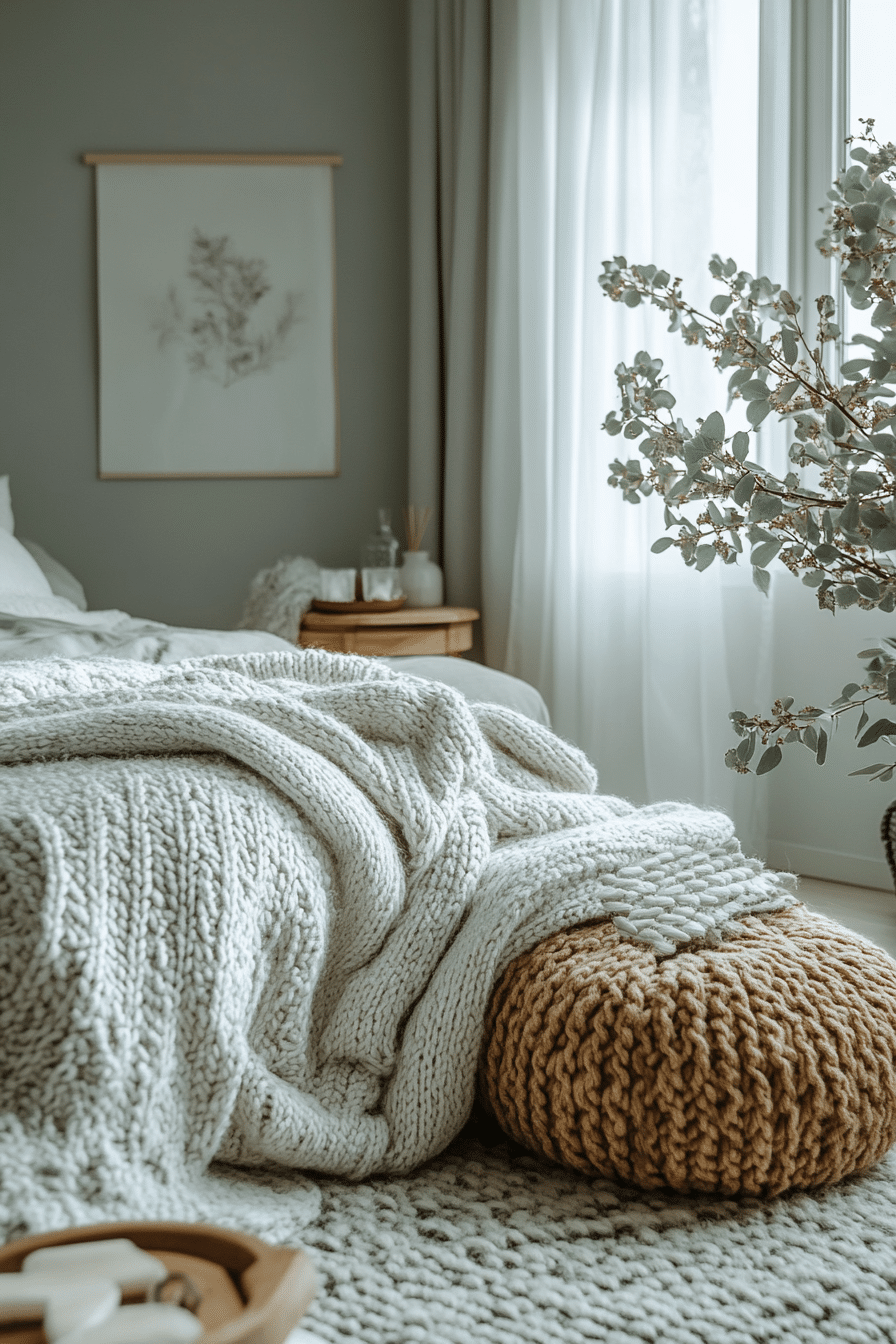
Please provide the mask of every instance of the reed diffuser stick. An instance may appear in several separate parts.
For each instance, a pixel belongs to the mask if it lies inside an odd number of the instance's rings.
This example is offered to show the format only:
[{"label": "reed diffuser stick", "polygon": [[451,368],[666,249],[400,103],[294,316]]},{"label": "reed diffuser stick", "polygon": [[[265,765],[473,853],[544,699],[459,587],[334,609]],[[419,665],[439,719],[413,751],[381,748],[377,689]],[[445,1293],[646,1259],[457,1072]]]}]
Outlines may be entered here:
[{"label": "reed diffuser stick", "polygon": [[432,508],[423,506],[410,505],[404,509],[405,528],[409,552],[420,551],[423,538],[430,519],[432,515]]}]

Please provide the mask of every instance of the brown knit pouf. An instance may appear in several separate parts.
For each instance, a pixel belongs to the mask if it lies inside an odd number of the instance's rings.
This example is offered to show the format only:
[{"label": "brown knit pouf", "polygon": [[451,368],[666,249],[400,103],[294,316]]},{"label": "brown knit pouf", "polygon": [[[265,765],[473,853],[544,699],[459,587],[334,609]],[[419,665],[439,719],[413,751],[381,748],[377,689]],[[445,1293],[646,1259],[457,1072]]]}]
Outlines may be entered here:
[{"label": "brown knit pouf", "polygon": [[739,921],[743,928],[718,947],[684,951],[661,961],[647,945],[623,939],[607,920],[561,932],[514,960],[497,985],[490,1002],[480,1074],[480,1087],[502,1128],[526,1147],[582,1172],[620,1178],[643,1187],[762,1196],[827,1184],[875,1163],[896,1139],[896,964],[884,951],[800,905],[786,911]]}]

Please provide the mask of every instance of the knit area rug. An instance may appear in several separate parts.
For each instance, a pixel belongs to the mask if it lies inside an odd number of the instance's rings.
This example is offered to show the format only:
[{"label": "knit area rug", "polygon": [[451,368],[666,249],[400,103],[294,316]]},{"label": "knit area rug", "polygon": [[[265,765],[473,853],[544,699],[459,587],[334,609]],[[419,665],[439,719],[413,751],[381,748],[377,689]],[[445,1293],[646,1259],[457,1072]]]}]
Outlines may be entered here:
[{"label": "knit area rug", "polygon": [[773,1200],[729,1200],[642,1192],[602,1179],[590,1180],[540,1161],[509,1144],[486,1149],[466,1131],[444,1154],[407,1177],[371,1179],[357,1185],[325,1178],[320,1216],[301,1235],[319,1270],[319,1293],[303,1325],[333,1344],[359,1340],[367,1344],[485,1344],[549,1343],[668,1344],[892,1344],[896,1337],[896,1158],[890,1156],[870,1172],[819,1194],[800,1194]]}]

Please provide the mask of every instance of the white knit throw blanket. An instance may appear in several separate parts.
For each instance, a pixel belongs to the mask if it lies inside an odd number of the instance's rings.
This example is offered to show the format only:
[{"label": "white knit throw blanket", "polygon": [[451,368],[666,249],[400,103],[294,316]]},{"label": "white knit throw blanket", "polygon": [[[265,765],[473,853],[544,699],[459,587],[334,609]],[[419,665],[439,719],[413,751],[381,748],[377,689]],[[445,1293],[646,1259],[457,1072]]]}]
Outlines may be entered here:
[{"label": "white knit throw blanket", "polygon": [[[445,1147],[471,1112],[483,1019],[495,978],[515,955],[561,927],[603,916],[667,954],[694,938],[717,939],[738,914],[781,907],[793,900],[778,878],[743,857],[724,815],[672,803],[642,808],[595,794],[595,772],[579,752],[547,730],[499,706],[472,706],[449,688],[393,673],[375,662],[309,651],[210,658],[166,666],[83,660],[9,664],[0,673],[0,947],[0,1040],[0,1220],[6,1233],[111,1217],[202,1217],[277,1232],[262,1184],[207,1174],[213,1158],[232,1167],[278,1167],[350,1177],[407,1172]],[[293,1184],[289,1225],[315,1215],[318,1193],[308,1180]]]}]

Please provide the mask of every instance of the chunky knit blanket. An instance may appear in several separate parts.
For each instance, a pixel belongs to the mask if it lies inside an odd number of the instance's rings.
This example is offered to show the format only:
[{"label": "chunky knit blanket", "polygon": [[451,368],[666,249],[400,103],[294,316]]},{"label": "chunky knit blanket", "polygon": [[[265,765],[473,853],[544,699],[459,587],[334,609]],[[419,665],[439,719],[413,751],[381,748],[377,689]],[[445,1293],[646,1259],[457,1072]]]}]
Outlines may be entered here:
[{"label": "chunky knit blanket", "polygon": [[108,1217],[205,1217],[283,1237],[316,1213],[320,1194],[310,1180],[293,1182],[286,1213],[264,1182],[240,1182],[208,1166],[287,1168],[352,1178],[409,1171],[447,1146],[469,1116],[485,1010],[495,978],[515,955],[559,928],[605,915],[664,955],[696,938],[718,939],[740,914],[783,907],[793,899],[778,880],[742,855],[724,816],[673,803],[643,808],[595,793],[595,774],[583,755],[547,730],[497,706],[471,706],[450,689],[391,672],[372,662],[307,651],[203,659],[169,666],[58,660],[7,665],[0,674],[0,1015],[0,1220],[6,1233]]}]

